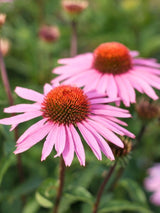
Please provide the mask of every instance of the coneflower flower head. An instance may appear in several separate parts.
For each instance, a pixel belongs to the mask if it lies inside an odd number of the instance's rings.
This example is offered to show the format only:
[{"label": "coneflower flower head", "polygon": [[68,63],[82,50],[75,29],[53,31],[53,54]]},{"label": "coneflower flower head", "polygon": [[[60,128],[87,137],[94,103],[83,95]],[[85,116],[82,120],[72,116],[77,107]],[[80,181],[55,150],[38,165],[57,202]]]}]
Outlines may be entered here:
[{"label": "coneflower flower head", "polygon": [[21,98],[36,102],[33,104],[21,104],[9,107],[4,110],[7,113],[23,113],[9,118],[0,119],[0,124],[12,125],[11,131],[20,123],[30,120],[37,117],[41,116],[41,120],[36,123],[26,130],[22,136],[17,140],[17,150],[13,153],[17,154],[25,151],[29,149],[34,145],[46,137],[43,147],[41,161],[45,160],[52,150],[54,146],[57,153],[55,157],[62,155],[64,159],[66,166],[70,166],[72,162],[75,152],[81,165],[85,166],[85,153],[81,138],[82,136],[99,161],[102,159],[101,150],[110,160],[114,160],[114,156],[110,147],[107,141],[123,148],[124,144],[116,134],[121,135],[126,135],[129,137],[134,137],[134,135],[119,125],[126,125],[126,123],[115,117],[125,118],[130,117],[129,111],[105,104],[103,103],[109,103],[116,100],[108,98],[103,94],[99,94],[95,91],[86,92],[77,87],[69,85],[60,85],[56,87],[46,84],[44,87],[44,94],[41,94],[35,91],[19,87],[17,87],[15,91]]},{"label": "coneflower flower head", "polygon": [[99,92],[107,95],[111,98],[115,98],[119,97],[123,102],[126,106],[130,106],[130,103],[136,103],[136,96],[135,89],[139,91],[140,93],[144,93],[154,100],[159,99],[152,87],[160,89],[160,64],[157,63],[155,59],[145,59],[137,57],[139,52],[135,51],[131,51],[124,45],[120,43],[116,42],[108,42],[100,45],[95,49],[93,53],[82,54],[72,58],[61,59],[57,62],[64,65],[54,69],[53,72],[60,75],[51,81],[52,83],[63,82],[63,84],[75,84],[79,86],[84,86],[84,90],[87,91],[95,89]]}]

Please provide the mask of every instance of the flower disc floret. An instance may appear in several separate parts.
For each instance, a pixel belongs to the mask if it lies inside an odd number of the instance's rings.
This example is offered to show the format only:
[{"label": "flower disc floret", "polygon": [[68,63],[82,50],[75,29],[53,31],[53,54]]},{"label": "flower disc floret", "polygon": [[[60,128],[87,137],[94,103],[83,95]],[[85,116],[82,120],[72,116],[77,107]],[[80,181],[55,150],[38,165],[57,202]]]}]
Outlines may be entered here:
[{"label": "flower disc floret", "polygon": [[87,97],[84,93],[80,88],[64,85],[57,87],[53,89],[46,95],[42,104],[43,117],[48,119],[49,120],[59,124],[69,125],[70,124],[75,124],[84,120],[88,117],[89,111],[89,102]]},{"label": "flower disc floret", "polygon": [[119,74],[127,72],[132,66],[131,57],[129,53],[129,51],[126,46],[117,42],[107,42],[109,43],[104,43],[100,45],[94,50],[94,55],[93,53],[94,59],[93,66],[98,70],[103,73],[106,73]]}]

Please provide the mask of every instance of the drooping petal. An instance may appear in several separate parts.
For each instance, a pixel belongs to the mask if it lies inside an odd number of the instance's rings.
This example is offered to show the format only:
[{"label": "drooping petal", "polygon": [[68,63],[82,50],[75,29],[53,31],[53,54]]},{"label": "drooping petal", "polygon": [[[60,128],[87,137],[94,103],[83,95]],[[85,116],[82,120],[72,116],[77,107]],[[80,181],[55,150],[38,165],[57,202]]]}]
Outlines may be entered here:
[{"label": "drooping petal", "polygon": [[96,122],[97,121],[91,120],[86,121],[95,129],[96,129],[96,131],[100,134],[106,139],[116,145],[122,148],[124,147],[124,145],[122,141],[111,131],[105,127],[101,124]]},{"label": "drooping petal", "polygon": [[101,75],[101,77],[98,82],[96,87],[94,88],[96,88],[98,92],[104,94],[102,93],[106,93],[108,80],[108,75]]},{"label": "drooping petal", "polygon": [[57,139],[55,144],[55,148],[57,152],[58,153],[54,156],[56,157],[61,155],[64,149],[66,141],[66,134],[65,127],[62,125],[61,125],[57,127],[57,132],[58,130],[57,135],[56,139]]},{"label": "drooping petal", "polygon": [[15,91],[17,95],[24,99],[30,100],[31,101],[35,101],[41,103],[43,100],[44,96],[38,92],[35,91],[30,89],[20,87],[16,87]]},{"label": "drooping petal", "polygon": [[115,79],[118,86],[118,93],[120,97],[125,105],[125,106],[129,107],[130,105],[130,100],[128,90],[125,86],[121,80],[121,78],[118,74],[117,76],[116,74]]},{"label": "drooping petal", "polygon": [[97,159],[101,160],[102,158],[100,149],[98,144],[95,138],[91,132],[86,129],[81,123],[77,123],[77,125],[80,131],[86,142],[90,147],[97,158]]},{"label": "drooping petal", "polygon": [[66,58],[60,59],[59,58],[58,63],[63,64],[73,64],[71,63],[75,64],[83,62],[84,59],[86,62],[91,61],[93,61],[93,54],[91,53],[84,53],[86,54],[81,54],[72,58]]},{"label": "drooping petal", "polygon": [[107,110],[108,109],[105,110],[101,109],[103,110],[99,109],[92,109],[92,113],[100,115],[114,116],[119,117],[127,118],[131,117],[131,115],[126,113],[125,114],[121,112],[117,111]]},{"label": "drooping petal", "polygon": [[156,63],[156,61],[152,61],[147,59],[141,58],[135,58],[134,60],[133,58],[133,63],[137,65],[148,66],[156,68],[160,68],[160,64]]},{"label": "drooping petal", "polygon": [[66,142],[64,150],[62,154],[63,156],[64,161],[66,166],[70,166],[73,160],[74,156],[74,144],[70,129],[69,128],[68,126],[64,127],[66,128]]},{"label": "drooping petal", "polygon": [[0,124],[10,125],[17,124],[27,121],[40,116],[42,115],[42,112],[40,111],[36,111],[34,112],[26,112],[26,113],[14,116],[13,116],[9,118],[0,119]]},{"label": "drooping petal", "polygon": [[46,139],[43,146],[42,152],[41,161],[45,160],[49,155],[51,152],[56,141],[56,137],[54,136],[56,136],[55,132],[55,128],[57,128],[57,126],[58,125],[54,124],[47,137],[46,138]]},{"label": "drooping petal", "polygon": [[112,98],[116,98],[118,93],[117,85],[115,80],[115,76],[114,78],[113,74],[109,74],[108,77],[107,92],[108,96]]},{"label": "drooping petal", "polygon": [[11,106],[7,108],[4,109],[4,112],[7,113],[17,113],[28,112],[40,110],[41,106],[40,104],[19,104],[17,105]]},{"label": "drooping petal", "polygon": [[103,138],[103,137],[96,132],[96,128],[95,130],[91,125],[90,127],[89,123],[84,121],[83,123],[86,128],[94,135],[102,151],[110,160],[114,160],[114,156],[111,149],[108,144]]},{"label": "drooping petal", "polygon": [[74,148],[77,156],[80,163],[80,165],[86,166],[85,165],[85,154],[83,145],[79,135],[76,130],[74,126],[72,125],[70,125],[69,128],[71,132],[74,144]]},{"label": "drooping petal", "polygon": [[40,128],[36,131],[32,132],[34,133],[29,134],[29,136],[25,138],[22,142],[17,144],[17,149],[13,152],[16,154],[21,153],[27,150],[43,139],[50,131],[53,125],[49,122],[45,124]]},{"label": "drooping petal", "polygon": [[136,101],[136,94],[134,89],[130,82],[127,78],[125,74],[123,75],[121,75],[121,79],[122,83],[126,86],[130,100],[131,103],[135,103]]},{"label": "drooping petal", "polygon": [[137,76],[132,73],[131,72],[131,76],[134,81],[136,81],[136,83],[141,85],[141,87],[146,94],[154,100],[157,100],[158,98],[158,97],[155,92],[149,84],[142,79],[141,79]]},{"label": "drooping petal", "polygon": [[43,119],[39,121],[32,125],[21,135],[17,141],[17,144],[20,143],[27,137],[34,132],[35,132],[42,127],[43,127],[44,123],[48,120],[47,119]]}]

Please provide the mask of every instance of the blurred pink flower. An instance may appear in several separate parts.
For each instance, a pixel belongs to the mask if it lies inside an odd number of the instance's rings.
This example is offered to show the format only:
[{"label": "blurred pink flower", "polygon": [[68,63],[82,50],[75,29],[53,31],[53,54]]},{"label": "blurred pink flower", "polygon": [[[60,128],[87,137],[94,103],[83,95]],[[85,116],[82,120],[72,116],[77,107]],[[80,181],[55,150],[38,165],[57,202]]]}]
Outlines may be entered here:
[{"label": "blurred pink flower", "polygon": [[149,191],[153,192],[153,194],[150,199],[153,204],[160,206],[160,163],[155,164],[152,168],[148,169],[148,171],[149,177],[146,178],[144,184],[145,184],[145,188]]},{"label": "blurred pink flower", "polygon": [[85,93],[81,88],[65,85],[54,87],[48,84],[45,84],[44,89],[44,95],[26,88],[16,87],[15,91],[21,98],[36,102],[32,104],[20,104],[3,109],[5,113],[23,113],[9,118],[0,119],[0,124],[12,125],[11,131],[19,124],[40,116],[43,118],[26,130],[17,142],[17,148],[14,153],[16,154],[21,153],[29,149],[34,145],[46,137],[43,147],[41,161],[45,160],[52,150],[54,146],[57,153],[55,157],[62,155],[64,159],[66,166],[70,166],[72,162],[75,152],[81,165],[85,166],[85,154],[80,134],[82,135],[86,142],[88,144],[98,160],[102,160],[101,151],[111,160],[115,160],[111,149],[108,143],[112,143],[123,148],[123,144],[119,137],[116,134],[128,136],[134,138],[134,135],[119,125],[126,125],[126,123],[116,118],[117,117],[127,118],[131,116],[127,110],[104,104],[114,101],[112,98],[107,98],[103,95],[99,94],[95,91],[90,91]]},{"label": "blurred pink flower", "polygon": [[0,0],[0,3],[11,2],[13,2],[13,0]]},{"label": "blurred pink flower", "polygon": [[93,53],[88,53],[79,55],[73,58],[69,58],[61,59],[58,62],[65,65],[54,69],[53,72],[61,75],[52,80],[52,83],[59,82],[65,82],[62,84],[75,84],[78,86],[85,86],[85,92],[95,88],[98,92],[105,93],[111,98],[121,97],[120,98],[126,106],[130,106],[130,103],[136,103],[136,98],[135,89],[142,93],[146,94],[154,100],[159,99],[152,87],[160,89],[160,64],[157,63],[155,59],[145,59],[137,57],[138,52],[134,51],[129,51],[123,44],[116,42],[110,42],[102,44],[95,49]]}]

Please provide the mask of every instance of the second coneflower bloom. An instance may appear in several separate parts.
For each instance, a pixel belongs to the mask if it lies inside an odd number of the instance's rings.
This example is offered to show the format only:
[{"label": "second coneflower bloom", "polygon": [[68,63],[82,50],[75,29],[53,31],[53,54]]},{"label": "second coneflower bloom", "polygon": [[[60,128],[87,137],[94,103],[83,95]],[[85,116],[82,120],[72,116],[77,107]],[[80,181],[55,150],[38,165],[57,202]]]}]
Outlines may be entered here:
[{"label": "second coneflower bloom", "polygon": [[17,87],[15,91],[22,98],[36,102],[32,104],[20,104],[6,108],[5,108],[4,112],[9,113],[21,113],[21,114],[8,118],[0,119],[0,124],[12,125],[12,130],[19,124],[37,117],[41,117],[41,120],[34,124],[24,132],[17,142],[17,148],[14,153],[16,154],[21,153],[29,149],[40,141],[46,137],[43,147],[41,161],[45,160],[55,146],[56,153],[55,157],[62,155],[65,162],[66,166],[70,166],[72,162],[75,152],[81,165],[85,166],[85,155],[84,146],[82,143],[82,136],[99,161],[102,159],[101,150],[110,160],[114,160],[114,156],[109,145],[111,143],[123,148],[123,143],[119,137],[115,134],[122,135],[126,135],[130,137],[134,137],[134,135],[119,125],[125,125],[127,124],[115,117],[125,118],[131,117],[127,110],[104,104],[113,101],[113,99],[107,98],[103,95],[99,94],[95,91],[85,92],[80,88],[68,85],[61,85],[56,87],[46,84],[44,87],[44,94],[41,94],[35,91],[25,88]]},{"label": "second coneflower bloom", "polygon": [[111,98],[121,97],[120,98],[126,106],[130,106],[130,103],[136,103],[136,98],[135,89],[142,93],[146,94],[154,100],[159,99],[152,87],[160,89],[160,64],[157,63],[155,59],[145,59],[137,57],[138,52],[128,50],[128,48],[122,44],[117,42],[108,42],[100,45],[95,49],[93,53],[88,53],[79,55],[73,58],[60,59],[58,62],[65,65],[54,69],[53,72],[61,75],[51,81],[52,83],[59,82],[63,81],[64,84],[70,84],[75,83],[79,86],[85,86],[85,91],[88,91],[92,89],[96,89],[99,92],[107,94]]}]

